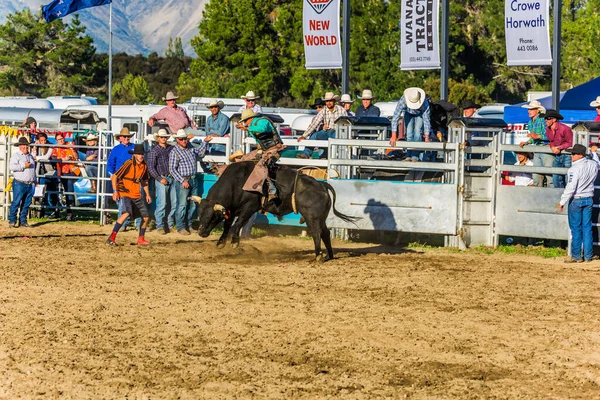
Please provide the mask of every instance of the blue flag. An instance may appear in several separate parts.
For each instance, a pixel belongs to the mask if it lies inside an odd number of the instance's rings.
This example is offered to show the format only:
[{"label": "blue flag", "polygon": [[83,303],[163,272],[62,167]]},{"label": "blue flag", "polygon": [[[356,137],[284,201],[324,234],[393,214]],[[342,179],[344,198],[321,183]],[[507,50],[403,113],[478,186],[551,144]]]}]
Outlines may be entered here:
[{"label": "blue flag", "polygon": [[48,23],[54,20],[65,17],[65,16],[81,9],[109,4],[112,0],[53,0],[52,2],[42,7],[42,13],[44,18]]}]

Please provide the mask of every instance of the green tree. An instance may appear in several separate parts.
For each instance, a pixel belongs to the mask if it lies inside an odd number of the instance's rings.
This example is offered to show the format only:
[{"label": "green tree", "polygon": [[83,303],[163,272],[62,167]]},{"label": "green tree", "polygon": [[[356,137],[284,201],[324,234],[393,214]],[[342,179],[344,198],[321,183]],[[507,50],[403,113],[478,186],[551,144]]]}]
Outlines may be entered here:
[{"label": "green tree", "polygon": [[154,102],[154,99],[149,89],[148,84],[144,78],[140,76],[135,76],[131,74],[128,74],[119,82],[113,85],[112,91],[114,98],[114,104],[146,104]]},{"label": "green tree", "polygon": [[182,41],[180,37],[176,37],[174,41],[172,37],[169,40],[168,46],[165,52],[165,57],[170,58],[182,58],[185,56],[183,48]]}]

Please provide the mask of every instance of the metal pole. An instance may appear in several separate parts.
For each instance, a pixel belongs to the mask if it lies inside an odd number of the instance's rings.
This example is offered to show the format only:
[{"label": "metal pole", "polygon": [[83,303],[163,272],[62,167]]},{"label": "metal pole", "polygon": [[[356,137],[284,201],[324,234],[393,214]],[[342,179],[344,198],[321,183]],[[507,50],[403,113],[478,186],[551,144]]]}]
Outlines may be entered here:
[{"label": "metal pole", "polygon": [[448,100],[449,90],[448,82],[449,78],[449,0],[442,0],[442,5],[441,12],[442,10],[441,23],[441,50],[442,54],[441,63],[441,74],[440,99],[444,100]]},{"label": "metal pole", "polygon": [[552,74],[552,105],[555,110],[560,111],[560,69],[561,47],[561,26],[562,4],[562,0],[554,0],[554,13],[553,30],[554,28],[553,37],[553,51]]},{"label": "metal pole", "polygon": [[108,127],[108,131],[112,131],[112,52],[112,40],[113,36],[112,27],[112,0],[109,4],[109,60],[108,83],[108,119],[107,123]]},{"label": "metal pole", "polygon": [[343,0],[343,53],[342,58],[343,62],[342,69],[342,94],[349,94],[349,75],[350,53],[350,0]]}]

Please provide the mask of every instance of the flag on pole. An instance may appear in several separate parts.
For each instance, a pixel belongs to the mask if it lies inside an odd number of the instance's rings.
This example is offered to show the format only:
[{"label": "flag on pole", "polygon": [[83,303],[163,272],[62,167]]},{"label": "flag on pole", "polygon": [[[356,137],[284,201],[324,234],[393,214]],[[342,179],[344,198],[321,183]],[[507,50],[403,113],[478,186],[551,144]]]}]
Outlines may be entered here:
[{"label": "flag on pole", "polygon": [[44,18],[48,23],[52,21],[66,16],[81,9],[82,9],[109,4],[112,0],[53,0],[52,2],[42,7],[42,13]]}]

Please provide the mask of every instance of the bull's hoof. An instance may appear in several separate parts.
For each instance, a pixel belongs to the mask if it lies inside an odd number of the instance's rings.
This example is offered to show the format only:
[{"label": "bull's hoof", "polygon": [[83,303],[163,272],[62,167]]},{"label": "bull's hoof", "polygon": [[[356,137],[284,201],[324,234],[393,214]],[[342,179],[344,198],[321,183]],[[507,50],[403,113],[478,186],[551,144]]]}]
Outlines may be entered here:
[{"label": "bull's hoof", "polygon": [[239,246],[239,242],[232,242],[231,245],[232,248],[238,248]]},{"label": "bull's hoof", "polygon": [[316,256],[315,261],[319,263],[322,263],[326,261],[324,256],[322,254],[318,254],[320,255]]},{"label": "bull's hoof", "polygon": [[216,245],[218,249],[223,249],[225,246],[225,242],[217,242],[217,245]]}]

